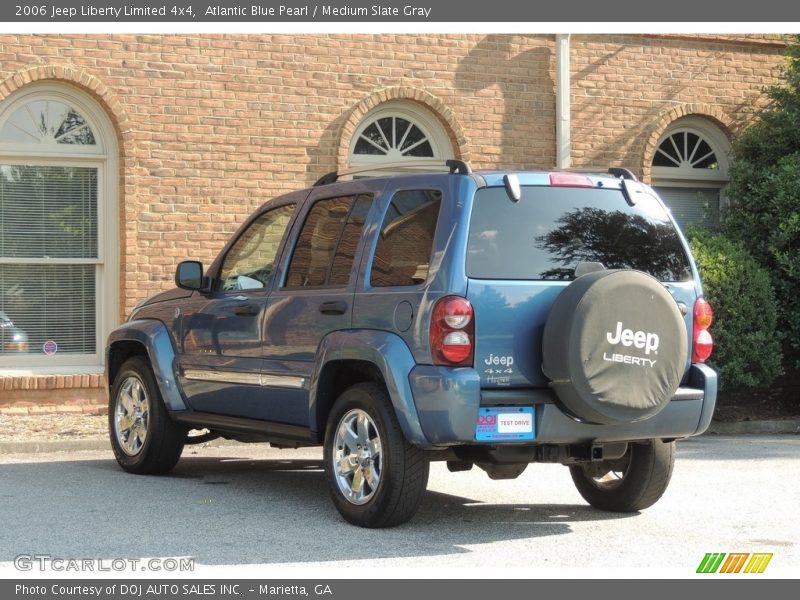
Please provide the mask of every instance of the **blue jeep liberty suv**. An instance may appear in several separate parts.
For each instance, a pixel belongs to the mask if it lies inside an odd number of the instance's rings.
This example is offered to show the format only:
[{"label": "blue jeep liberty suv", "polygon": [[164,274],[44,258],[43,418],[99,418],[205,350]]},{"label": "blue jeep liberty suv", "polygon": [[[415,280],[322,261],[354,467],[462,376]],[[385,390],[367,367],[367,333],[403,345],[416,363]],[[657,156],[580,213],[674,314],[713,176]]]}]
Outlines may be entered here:
[{"label": "blue jeep liberty suv", "polygon": [[178,264],[174,288],[141,302],[108,339],[106,364],[110,391],[109,426],[112,448],[122,469],[137,474],[164,474],[175,466],[185,445],[219,437],[280,447],[323,446],[325,469],[334,505],[348,522],[365,527],[392,527],[411,519],[423,498],[431,460],[446,461],[451,472],[480,467],[493,479],[516,478],[533,461],[567,464],[576,487],[589,504],[602,510],[632,512],[649,507],[663,495],[673,470],[676,440],[700,434],[708,427],[716,401],[717,374],[704,363],[712,351],[711,312],[686,241],[659,197],[627,171],[474,172],[462,161],[448,161],[449,170],[362,178],[355,172],[326,175],[310,188],[280,196],[263,204],[239,229],[208,269],[194,260]]}]

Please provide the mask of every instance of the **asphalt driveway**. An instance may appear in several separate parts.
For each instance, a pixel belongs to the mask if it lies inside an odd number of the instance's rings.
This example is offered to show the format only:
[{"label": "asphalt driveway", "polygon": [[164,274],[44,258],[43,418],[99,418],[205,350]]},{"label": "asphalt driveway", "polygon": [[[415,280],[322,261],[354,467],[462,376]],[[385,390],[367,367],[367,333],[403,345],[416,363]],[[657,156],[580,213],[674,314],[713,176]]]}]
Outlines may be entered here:
[{"label": "asphalt driveway", "polygon": [[330,501],[318,450],[278,451],[263,445],[240,445],[210,448],[188,448],[177,468],[167,477],[133,476],[120,471],[108,451],[0,456],[0,576],[26,575],[14,569],[13,559],[20,554],[43,554],[64,558],[194,557],[196,575],[226,575],[300,572],[395,574],[401,571],[409,576],[434,576],[444,574],[563,574],[562,569],[580,568],[585,574],[693,574],[705,552],[772,552],[769,574],[796,575],[800,562],[800,521],[797,516],[800,493],[800,437],[794,436],[702,437],[680,443],[675,475],[665,496],[652,508],[634,516],[603,513],[589,508],[574,489],[567,470],[559,465],[533,465],[516,481],[491,481],[480,469],[451,475],[442,463],[433,463],[428,491],[419,513],[409,524],[391,530],[371,531],[354,528],[341,520]]}]

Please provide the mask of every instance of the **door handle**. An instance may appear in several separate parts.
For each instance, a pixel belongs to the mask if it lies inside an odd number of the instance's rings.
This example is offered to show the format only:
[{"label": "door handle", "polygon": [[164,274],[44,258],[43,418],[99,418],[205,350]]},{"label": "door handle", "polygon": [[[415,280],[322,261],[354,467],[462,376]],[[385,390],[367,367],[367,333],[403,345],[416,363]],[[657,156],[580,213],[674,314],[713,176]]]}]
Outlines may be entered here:
[{"label": "door handle", "polygon": [[323,302],[319,307],[319,311],[323,314],[328,315],[338,315],[345,314],[347,310],[348,306],[346,302],[342,301],[331,301],[327,302]]},{"label": "door handle", "polygon": [[237,316],[255,316],[259,313],[257,305],[247,304],[239,305],[234,308],[234,314]]}]

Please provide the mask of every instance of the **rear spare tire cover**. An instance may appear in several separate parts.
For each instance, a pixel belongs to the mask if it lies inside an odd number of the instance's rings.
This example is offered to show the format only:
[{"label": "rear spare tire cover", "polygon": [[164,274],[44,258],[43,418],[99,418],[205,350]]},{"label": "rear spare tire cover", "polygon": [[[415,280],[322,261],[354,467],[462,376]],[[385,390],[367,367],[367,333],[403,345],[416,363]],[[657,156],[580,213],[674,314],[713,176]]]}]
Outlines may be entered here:
[{"label": "rear spare tire cover", "polygon": [[675,301],[662,284],[648,274],[630,270],[597,271],[577,278],[556,299],[546,322],[543,335],[543,370],[562,404],[573,416],[585,421],[601,424],[614,424],[642,420],[657,414],[671,399],[678,387],[687,364],[688,346],[686,325]]}]

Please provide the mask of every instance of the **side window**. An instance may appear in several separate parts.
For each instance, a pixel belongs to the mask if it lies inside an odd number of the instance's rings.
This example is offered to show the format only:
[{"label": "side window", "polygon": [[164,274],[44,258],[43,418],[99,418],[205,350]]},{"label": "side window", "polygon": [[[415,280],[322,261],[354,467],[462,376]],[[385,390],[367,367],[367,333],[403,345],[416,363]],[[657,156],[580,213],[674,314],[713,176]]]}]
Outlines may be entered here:
[{"label": "side window", "polygon": [[261,289],[265,288],[273,271],[280,243],[291,219],[295,206],[293,204],[276,208],[265,213],[253,222],[238,238],[224,259],[220,275],[223,291]]},{"label": "side window", "polygon": [[360,195],[357,199],[351,211],[342,233],[336,250],[329,280],[329,284],[333,286],[346,286],[349,281],[356,252],[367,215],[372,204],[372,196]]},{"label": "side window", "polygon": [[371,285],[377,287],[418,285],[425,282],[428,276],[430,258],[432,253],[434,236],[440,208],[442,195],[440,191],[434,190],[399,191],[391,201],[383,222],[377,244],[370,277]]},{"label": "side window", "polygon": [[361,195],[335,198],[318,201],[310,210],[299,236],[288,270],[285,288],[333,286],[346,286],[349,280],[355,254],[368,210],[372,201],[371,196]]}]

